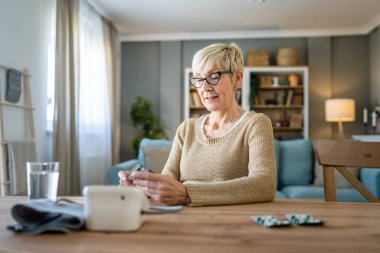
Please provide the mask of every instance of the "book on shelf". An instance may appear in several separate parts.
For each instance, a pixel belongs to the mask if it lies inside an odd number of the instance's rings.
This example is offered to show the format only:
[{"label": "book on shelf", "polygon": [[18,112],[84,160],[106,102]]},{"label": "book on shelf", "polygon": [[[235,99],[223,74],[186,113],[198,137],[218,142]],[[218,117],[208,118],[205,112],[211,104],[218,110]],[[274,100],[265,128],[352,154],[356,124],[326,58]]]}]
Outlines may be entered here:
[{"label": "book on shelf", "polygon": [[192,94],[191,96],[191,92],[189,95],[189,99],[190,107],[196,106],[195,105],[194,100]]},{"label": "book on shelf", "polygon": [[270,76],[260,76],[260,87],[272,87],[272,77]]},{"label": "book on shelf", "polygon": [[276,97],[277,105],[284,105],[286,104],[287,94],[285,90],[279,90],[278,92],[277,90]]},{"label": "book on shelf", "polygon": [[255,105],[260,105],[264,104],[261,98],[260,94],[256,94],[255,101]]},{"label": "book on shelf", "polygon": [[264,104],[264,102],[262,98],[262,96],[260,92],[255,92],[251,93],[251,95],[249,99],[250,100],[250,104],[251,106],[255,106],[259,105]]},{"label": "book on shelf", "polygon": [[199,96],[197,92],[192,92],[191,94],[193,102],[194,102],[194,106],[199,107],[203,106],[203,105]]},{"label": "book on shelf", "polygon": [[301,92],[296,92],[294,91],[293,99],[292,104],[295,105],[303,105],[303,93]]},{"label": "book on shelf", "polygon": [[293,98],[294,94],[294,90],[290,89],[292,90],[288,90],[286,98],[286,103],[284,104],[288,106],[292,105]]}]

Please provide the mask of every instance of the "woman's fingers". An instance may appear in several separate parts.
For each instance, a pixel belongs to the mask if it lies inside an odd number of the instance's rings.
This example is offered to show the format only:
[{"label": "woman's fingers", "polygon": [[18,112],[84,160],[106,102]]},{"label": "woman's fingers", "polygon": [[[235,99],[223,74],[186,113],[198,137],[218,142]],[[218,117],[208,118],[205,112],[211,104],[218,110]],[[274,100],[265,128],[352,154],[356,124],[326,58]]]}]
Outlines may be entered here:
[{"label": "woman's fingers", "polygon": [[[133,181],[133,184],[137,186],[143,187],[150,190],[148,191],[153,194],[158,194],[168,196],[173,196],[178,194],[176,190],[176,187],[173,187],[173,185],[170,181],[171,177],[169,180],[165,177],[160,175],[159,176],[158,178],[156,174],[156,177],[148,177],[151,179],[142,180],[144,179],[138,179]],[[171,180],[174,180],[180,184],[179,182],[174,179]],[[135,176],[135,174],[132,175]],[[151,180],[154,179],[156,180]]]},{"label": "woman's fingers", "polygon": [[129,171],[119,171],[118,173],[118,177],[121,179],[126,180],[128,176],[129,176],[131,172]]},{"label": "woman's fingers", "polygon": [[128,179],[129,174],[130,176],[130,171],[120,171],[118,172],[119,180],[119,186],[130,186],[134,184],[129,180]]},{"label": "woman's fingers", "polygon": [[136,179],[132,181],[134,185],[148,189],[149,188],[155,188],[156,186],[156,181],[152,181],[141,179]]},{"label": "woman's fingers", "polygon": [[160,174],[156,174],[149,172],[139,171],[135,171],[137,172],[134,172],[130,175],[133,177],[150,181],[158,181],[162,180],[162,177],[164,177]]},{"label": "woman's fingers", "polygon": [[137,171],[131,174],[132,177],[137,178],[133,182],[134,185],[142,189],[149,196],[158,201],[162,203],[173,205],[174,204],[183,204],[187,203],[188,196],[186,187],[180,182],[175,179],[168,176],[159,174],[155,174],[148,172]]}]

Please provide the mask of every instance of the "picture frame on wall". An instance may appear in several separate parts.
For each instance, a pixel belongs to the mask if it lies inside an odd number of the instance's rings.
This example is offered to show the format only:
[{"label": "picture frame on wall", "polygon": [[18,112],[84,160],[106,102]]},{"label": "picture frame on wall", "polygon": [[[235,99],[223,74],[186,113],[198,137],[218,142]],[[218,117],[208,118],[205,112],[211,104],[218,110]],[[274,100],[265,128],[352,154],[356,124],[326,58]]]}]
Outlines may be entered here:
[{"label": "picture frame on wall", "polygon": [[299,113],[294,113],[290,115],[290,127],[293,128],[301,128],[303,123],[303,115]]}]

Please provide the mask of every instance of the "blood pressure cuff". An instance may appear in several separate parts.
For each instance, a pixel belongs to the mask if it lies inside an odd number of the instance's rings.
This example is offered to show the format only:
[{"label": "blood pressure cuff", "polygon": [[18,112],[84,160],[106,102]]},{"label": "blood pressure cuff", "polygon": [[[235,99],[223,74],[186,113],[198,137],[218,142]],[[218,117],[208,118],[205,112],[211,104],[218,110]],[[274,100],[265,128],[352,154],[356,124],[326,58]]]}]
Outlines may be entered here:
[{"label": "blood pressure cuff", "polygon": [[[61,198],[56,201],[46,200],[30,200],[18,203],[15,204],[11,209],[11,215],[16,222],[17,223],[6,227],[16,233],[36,235],[41,233],[56,232],[67,233],[84,229],[86,220],[84,209],[84,205],[80,204],[64,198]],[[160,214],[178,212],[182,210],[184,206],[168,206],[150,205],[147,210],[143,210],[142,213],[147,214]]]},{"label": "blood pressure cuff", "polygon": [[46,232],[55,232],[70,233],[68,232],[79,230],[83,228],[85,223],[84,212],[84,205],[65,199],[60,199],[56,201],[46,200],[31,200],[15,204],[11,209],[11,213],[14,219],[17,223],[13,225],[9,225],[7,228],[17,233],[28,234],[40,234]]},{"label": "blood pressure cuff", "polygon": [[6,101],[11,102],[18,103],[21,95],[22,90],[21,85],[22,76],[22,72],[12,69],[8,69],[7,72],[7,81],[5,99]]}]

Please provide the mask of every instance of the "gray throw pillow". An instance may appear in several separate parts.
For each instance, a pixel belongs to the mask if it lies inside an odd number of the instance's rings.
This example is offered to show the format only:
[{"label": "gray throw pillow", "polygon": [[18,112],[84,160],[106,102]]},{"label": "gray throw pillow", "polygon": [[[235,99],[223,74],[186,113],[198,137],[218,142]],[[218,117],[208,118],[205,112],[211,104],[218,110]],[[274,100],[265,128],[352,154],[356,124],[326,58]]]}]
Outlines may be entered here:
[{"label": "gray throw pillow", "polygon": [[142,148],[144,155],[144,167],[156,173],[161,173],[165,165],[170,153],[171,147],[161,147],[143,146]]}]

